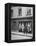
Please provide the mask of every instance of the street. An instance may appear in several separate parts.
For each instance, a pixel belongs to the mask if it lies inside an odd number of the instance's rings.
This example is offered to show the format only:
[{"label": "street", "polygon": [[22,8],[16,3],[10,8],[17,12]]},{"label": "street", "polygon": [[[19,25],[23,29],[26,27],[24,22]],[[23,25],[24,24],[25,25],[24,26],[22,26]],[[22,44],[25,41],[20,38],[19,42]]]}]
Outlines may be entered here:
[{"label": "street", "polygon": [[11,40],[15,40],[26,39],[32,39],[33,35],[31,34],[26,34],[18,32],[11,32]]}]

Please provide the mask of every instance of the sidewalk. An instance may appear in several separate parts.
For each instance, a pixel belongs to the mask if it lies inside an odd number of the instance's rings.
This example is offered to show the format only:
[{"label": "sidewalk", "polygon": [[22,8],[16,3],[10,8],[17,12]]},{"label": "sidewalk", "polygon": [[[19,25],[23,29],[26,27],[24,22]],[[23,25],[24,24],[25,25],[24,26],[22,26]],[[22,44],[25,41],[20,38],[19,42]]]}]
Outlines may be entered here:
[{"label": "sidewalk", "polygon": [[26,34],[18,32],[11,32],[11,40],[15,40],[26,39],[32,39],[33,35],[31,34]]}]

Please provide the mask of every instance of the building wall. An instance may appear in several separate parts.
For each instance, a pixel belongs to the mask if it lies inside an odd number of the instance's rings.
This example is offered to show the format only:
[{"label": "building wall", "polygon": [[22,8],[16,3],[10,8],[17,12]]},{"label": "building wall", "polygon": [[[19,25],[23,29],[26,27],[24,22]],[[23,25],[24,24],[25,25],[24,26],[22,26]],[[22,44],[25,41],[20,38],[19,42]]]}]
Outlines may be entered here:
[{"label": "building wall", "polygon": [[[31,13],[32,15],[30,16],[33,16],[33,8],[31,7],[11,7],[11,11],[13,8],[13,17],[15,18],[19,17],[17,18],[22,17],[26,17],[27,13],[27,10],[31,9]],[[21,8],[22,12],[21,15],[23,16],[19,16],[19,8]],[[12,17],[12,14],[11,15]]]}]

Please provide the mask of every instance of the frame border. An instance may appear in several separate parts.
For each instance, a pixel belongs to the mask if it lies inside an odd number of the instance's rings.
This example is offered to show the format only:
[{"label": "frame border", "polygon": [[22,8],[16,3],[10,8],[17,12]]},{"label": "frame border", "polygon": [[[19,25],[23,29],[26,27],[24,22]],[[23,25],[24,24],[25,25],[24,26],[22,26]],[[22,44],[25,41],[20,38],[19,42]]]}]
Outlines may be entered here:
[{"label": "frame border", "polygon": [[[5,5],[5,42],[9,43],[18,42],[28,42],[35,41],[35,5],[33,4],[26,4],[14,3],[8,3],[6,4]],[[11,40],[11,30],[10,32],[11,28],[11,23],[10,25],[11,21],[11,18],[10,20],[11,14],[11,8],[10,10],[11,6],[18,6],[29,7],[33,7],[33,38],[32,39],[22,40]]]}]

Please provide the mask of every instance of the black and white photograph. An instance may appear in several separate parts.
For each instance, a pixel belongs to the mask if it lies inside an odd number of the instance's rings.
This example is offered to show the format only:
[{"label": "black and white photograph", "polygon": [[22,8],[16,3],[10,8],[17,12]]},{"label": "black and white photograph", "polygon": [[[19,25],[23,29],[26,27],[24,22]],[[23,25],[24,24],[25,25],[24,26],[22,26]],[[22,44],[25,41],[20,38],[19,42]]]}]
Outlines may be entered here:
[{"label": "black and white photograph", "polygon": [[31,7],[21,7],[17,6],[15,7],[11,7],[11,40],[15,40],[26,39],[32,39],[33,35],[33,8]]},{"label": "black and white photograph", "polygon": [[[8,3],[5,7],[5,16],[6,14],[5,18],[7,18],[7,21],[5,20],[6,27],[5,25],[6,28],[4,28],[8,31],[5,31],[5,34],[8,36],[5,36],[5,40],[9,42],[21,42],[25,41],[23,42],[28,41],[35,41],[35,6],[34,5],[26,4],[16,4],[10,3],[12,4]],[[6,11],[6,9],[7,9],[7,10]],[[6,24],[6,22],[7,22],[7,23]]]}]

